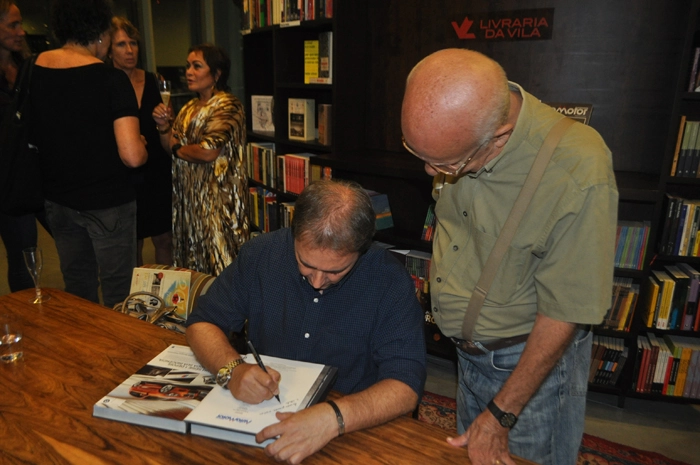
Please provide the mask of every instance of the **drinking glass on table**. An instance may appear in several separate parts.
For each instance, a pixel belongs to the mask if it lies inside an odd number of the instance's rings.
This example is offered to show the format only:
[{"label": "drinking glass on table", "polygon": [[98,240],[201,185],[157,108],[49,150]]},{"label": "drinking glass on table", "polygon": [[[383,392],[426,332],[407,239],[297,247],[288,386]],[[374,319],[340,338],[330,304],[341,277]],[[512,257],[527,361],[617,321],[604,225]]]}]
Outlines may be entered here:
[{"label": "drinking glass on table", "polygon": [[47,294],[42,294],[40,282],[41,273],[43,266],[43,258],[41,249],[38,247],[30,247],[23,250],[25,263],[30,274],[31,275],[35,285],[35,296],[28,301],[35,304],[40,304],[49,300],[50,296]]},{"label": "drinking glass on table", "polygon": [[171,81],[167,80],[160,80],[159,83],[159,90],[163,103],[167,108],[169,105],[171,94]]},{"label": "drinking glass on table", "polygon": [[18,360],[23,356],[22,343],[23,334],[22,321],[18,315],[10,314],[2,314],[0,317],[0,361],[4,363],[10,363]]}]

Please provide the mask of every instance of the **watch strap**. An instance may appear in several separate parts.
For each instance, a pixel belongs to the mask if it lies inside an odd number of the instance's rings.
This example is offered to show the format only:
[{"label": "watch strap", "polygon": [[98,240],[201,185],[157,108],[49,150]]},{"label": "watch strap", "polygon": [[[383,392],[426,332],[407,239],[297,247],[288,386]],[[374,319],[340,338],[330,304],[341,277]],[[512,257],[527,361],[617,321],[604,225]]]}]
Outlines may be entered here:
[{"label": "watch strap", "polygon": [[512,413],[502,411],[495,403],[492,399],[487,405],[488,410],[490,411],[497,420],[501,426],[505,427],[510,429],[514,427],[517,421],[517,417]]},{"label": "watch strap", "polygon": [[231,371],[239,365],[243,363],[244,363],[244,361],[241,357],[230,362],[223,367],[228,369]]}]

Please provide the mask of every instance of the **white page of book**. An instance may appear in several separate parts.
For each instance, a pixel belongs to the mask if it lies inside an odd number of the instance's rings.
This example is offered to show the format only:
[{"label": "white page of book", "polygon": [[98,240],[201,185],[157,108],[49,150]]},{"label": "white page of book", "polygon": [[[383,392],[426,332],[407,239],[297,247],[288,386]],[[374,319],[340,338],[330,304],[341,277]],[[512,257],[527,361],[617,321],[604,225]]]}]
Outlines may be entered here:
[{"label": "white page of book", "polygon": [[[278,422],[275,413],[280,412],[295,412],[306,406],[314,384],[324,367],[323,365],[282,359],[261,355],[262,360],[266,367],[274,369],[281,374],[280,385],[280,402],[274,397],[259,404],[248,404],[234,398],[229,390],[216,385],[198,407],[187,416],[186,421],[237,431],[255,434],[267,426]],[[254,358],[248,354],[245,358],[246,363],[255,363]]]}]

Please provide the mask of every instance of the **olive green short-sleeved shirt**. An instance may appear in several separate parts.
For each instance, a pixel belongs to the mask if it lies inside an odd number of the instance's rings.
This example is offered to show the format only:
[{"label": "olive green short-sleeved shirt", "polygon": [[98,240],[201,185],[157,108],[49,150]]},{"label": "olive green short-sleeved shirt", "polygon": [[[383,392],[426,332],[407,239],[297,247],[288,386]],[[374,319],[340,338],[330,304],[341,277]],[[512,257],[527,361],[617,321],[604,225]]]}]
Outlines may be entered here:
[{"label": "olive green short-sleeved shirt", "polygon": [[[598,133],[590,127],[578,123],[570,127],[558,145],[532,201],[502,262],[477,320],[473,339],[481,342],[530,333],[537,313],[562,321],[583,324],[599,324],[611,304],[618,197],[610,151]],[[437,219],[430,276],[432,308],[435,320],[446,337],[460,337],[464,315],[476,282],[544,139],[551,128],[563,116],[511,82],[511,91],[521,92],[523,103],[514,131],[501,153],[478,172],[455,178],[446,177],[443,188],[435,191]]]}]

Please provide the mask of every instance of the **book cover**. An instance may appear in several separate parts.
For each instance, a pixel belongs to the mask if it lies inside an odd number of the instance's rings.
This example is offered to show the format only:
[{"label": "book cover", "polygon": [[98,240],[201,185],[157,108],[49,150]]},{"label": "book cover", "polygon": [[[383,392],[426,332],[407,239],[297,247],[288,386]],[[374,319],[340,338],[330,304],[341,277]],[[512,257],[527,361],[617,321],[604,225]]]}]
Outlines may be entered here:
[{"label": "book cover", "polygon": [[93,405],[93,416],[145,426],[183,433],[188,431],[187,424],[184,420],[201,402],[210,392],[215,384],[214,377],[200,365],[189,347],[180,345],[171,345]]},{"label": "book cover", "polygon": [[693,221],[691,226],[687,245],[686,250],[684,255],[689,256],[696,256],[695,249],[696,251],[696,246],[698,230],[700,226],[700,202],[696,201],[693,201],[694,205]]},{"label": "book cover", "polygon": [[304,40],[304,83],[308,84],[319,77],[319,40]]},{"label": "book cover", "polygon": [[285,154],[284,159],[285,191],[294,194],[300,194],[309,183],[311,178],[310,158],[316,155],[315,154],[303,152],[303,153]]},{"label": "book cover", "polygon": [[670,254],[669,250],[672,249],[672,240],[670,239],[678,203],[683,201],[679,197],[668,194],[666,194],[666,206],[664,222],[661,232],[661,238],[658,245],[660,253],[666,255]]},{"label": "book cover", "polygon": [[675,281],[673,296],[671,298],[671,307],[669,315],[669,320],[668,329],[676,329],[680,328],[682,318],[685,313],[690,286],[690,277],[686,274],[678,267],[674,265],[667,265],[665,268],[670,277]]},{"label": "book cover", "polygon": [[677,223],[675,231],[675,238],[671,252],[672,255],[679,255],[680,246],[681,244],[683,231],[685,227],[686,223],[686,219],[688,210],[688,205],[686,200],[683,200],[680,209]]},{"label": "book cover", "polygon": [[620,315],[618,325],[615,329],[619,331],[629,331],[636,306],[639,293],[639,285],[635,284],[632,284],[625,300],[622,306]]},{"label": "book cover", "polygon": [[[337,377],[337,368],[328,366],[260,355],[264,363],[282,374],[280,385],[280,403],[274,398],[256,405],[247,404],[234,398],[229,391],[215,383],[215,377],[202,367],[189,347],[181,345],[171,345],[92,406],[93,416],[172,431],[201,435],[229,441],[264,447],[266,443],[258,445],[254,440],[255,434],[266,426],[278,422],[275,416],[276,411],[299,411],[325,399]],[[252,355],[244,355],[245,363],[257,364]]]},{"label": "book cover", "polygon": [[[191,434],[200,435],[228,441],[263,447],[274,440],[269,440],[260,444],[255,443],[255,435],[264,428],[279,421],[274,414],[278,412],[295,412],[311,406],[325,398],[337,376],[337,368],[306,362],[302,362],[261,355],[264,366],[277,370],[281,375],[279,402],[274,398],[255,405],[244,403],[234,398],[228,390],[216,385],[200,405],[187,416],[186,421],[191,425]],[[256,363],[251,355],[245,357],[246,363]]]},{"label": "book cover", "polygon": [[274,120],[274,103],[273,96],[269,95],[252,95],[251,98],[252,126],[252,130],[258,132],[265,132],[274,133],[275,129]]},{"label": "book cover", "polygon": [[176,307],[175,314],[180,318],[186,320],[191,310],[189,299],[191,273],[187,271],[168,270],[137,267],[133,271],[130,292],[149,292],[158,296],[163,299],[165,306],[172,307]]},{"label": "book cover", "polygon": [[655,327],[659,329],[668,329],[668,323],[671,310],[671,302],[675,286],[675,282],[666,272],[659,270],[652,270],[652,273],[659,282],[661,287],[660,292],[661,295],[659,308],[655,320]]},{"label": "book cover", "polygon": [[648,392],[653,393],[660,393],[661,389],[660,376],[660,371],[661,359],[659,355],[660,351],[660,347],[657,339],[655,333],[647,333],[647,338],[650,344],[651,350],[649,365],[649,372],[647,375]]},{"label": "book cover", "polygon": [[677,383],[678,371],[683,348],[678,344],[674,342],[672,338],[668,335],[664,335],[663,338],[672,354],[673,358],[671,374],[669,381],[669,387],[667,395],[672,396],[678,395],[683,390],[679,388],[677,392],[675,388]]},{"label": "book cover", "polygon": [[288,137],[292,140],[298,140],[307,141],[316,139],[315,104],[314,99],[305,99],[291,98],[288,100],[289,130]]},{"label": "book cover", "polygon": [[376,218],[375,226],[377,230],[387,229],[393,227],[394,224],[389,203],[388,196],[384,194],[374,191],[366,190],[369,195],[375,212]]},{"label": "book cover", "polygon": [[681,323],[681,330],[689,331],[693,330],[695,320],[697,316],[698,299],[698,295],[700,291],[700,272],[699,272],[691,266],[685,263],[680,263],[676,265],[690,277],[690,286],[688,292],[688,296],[686,310]]},{"label": "book cover", "polygon": [[332,143],[332,104],[318,104],[318,142],[323,145],[330,146]]},{"label": "book cover", "polygon": [[646,374],[648,366],[648,362],[649,352],[647,346],[648,342],[644,336],[638,334],[637,341],[637,351],[638,349],[637,364],[638,369],[637,373],[636,392],[645,393]]},{"label": "book cover", "polygon": [[646,307],[645,322],[646,327],[653,328],[654,322],[659,300],[661,286],[659,281],[652,275],[648,277],[648,286],[647,286],[645,306]]},{"label": "book cover", "polygon": [[700,125],[700,121],[686,121],[686,130],[687,136],[684,134],[679,155],[676,173],[676,177],[689,177],[690,167],[692,163],[693,151],[697,142],[698,132]]},{"label": "book cover", "polygon": [[682,115],[680,120],[678,133],[677,140],[672,161],[672,164],[670,172],[670,176],[675,176],[678,164],[678,160],[682,143],[683,136],[685,132],[686,126],[686,116]]},{"label": "book cover", "polygon": [[333,40],[333,31],[319,32],[318,47],[318,60],[317,65],[318,73],[314,78],[310,79],[310,83],[321,84],[332,84],[333,66],[333,48],[332,44]]}]

